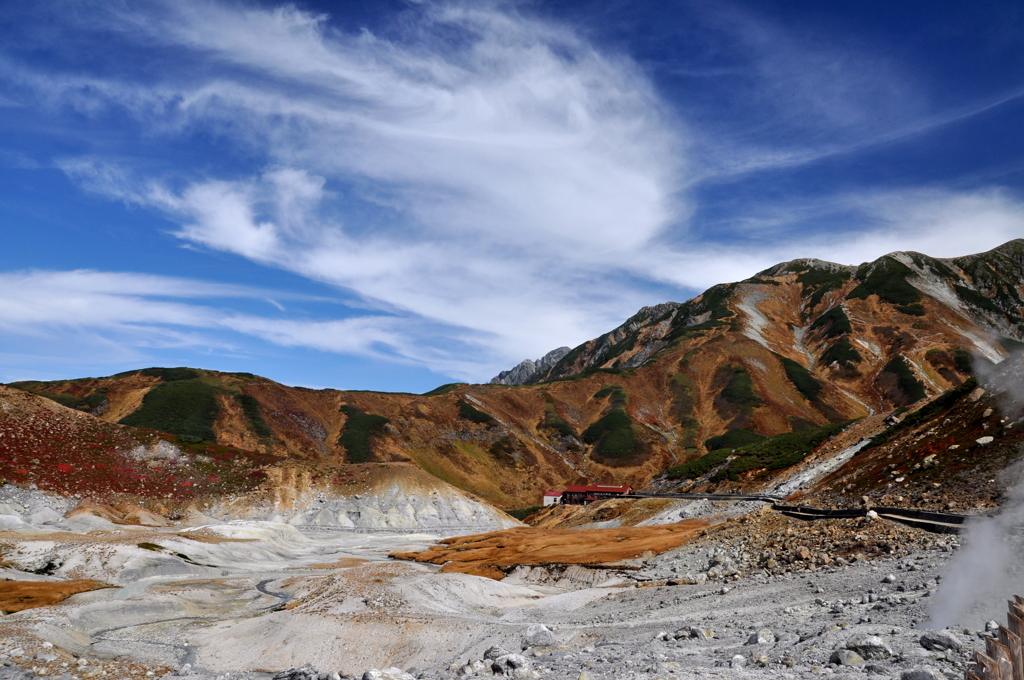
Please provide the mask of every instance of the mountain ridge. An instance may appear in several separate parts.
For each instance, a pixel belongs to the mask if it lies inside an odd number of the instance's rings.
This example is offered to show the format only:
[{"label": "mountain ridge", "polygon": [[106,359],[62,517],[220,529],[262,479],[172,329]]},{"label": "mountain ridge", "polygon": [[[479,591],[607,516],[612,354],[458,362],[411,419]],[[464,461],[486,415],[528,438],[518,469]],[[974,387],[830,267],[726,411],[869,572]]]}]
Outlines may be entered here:
[{"label": "mountain ridge", "polygon": [[716,285],[690,301],[646,306],[610,332],[582,344],[533,371],[525,385],[450,384],[420,395],[289,387],[255,375],[182,368],[141,369],[103,378],[13,384],[113,423],[120,422],[267,455],[319,465],[411,462],[434,476],[507,509],[535,506],[545,491],[580,482],[624,482],[640,488],[671,467],[699,460],[722,441],[747,440],[823,427],[908,406],[960,386],[974,375],[976,365],[996,364],[1018,348],[1024,333],[1024,238],[982,254],[942,260],[915,253],[894,253],[855,267],[802,258],[773,266],[745,281]]}]

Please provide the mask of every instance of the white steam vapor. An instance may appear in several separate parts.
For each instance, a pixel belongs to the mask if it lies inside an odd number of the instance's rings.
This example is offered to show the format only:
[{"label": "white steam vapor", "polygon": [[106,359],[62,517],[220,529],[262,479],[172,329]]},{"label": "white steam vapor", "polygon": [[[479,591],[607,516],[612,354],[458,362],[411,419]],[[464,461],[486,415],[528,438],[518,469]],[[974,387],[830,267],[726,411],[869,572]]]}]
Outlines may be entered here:
[{"label": "white steam vapor", "polygon": [[[1016,593],[1024,593],[1024,478],[1019,478],[1007,494],[1003,508],[994,516],[969,519],[965,526],[962,549],[952,558],[944,573],[944,578],[930,609],[930,620],[924,627],[943,628],[954,624],[982,628],[985,621],[1000,618],[1006,607],[1006,600]],[[1008,417],[1018,417],[1024,404],[1024,355],[1006,360],[984,379],[983,385],[997,397],[1003,414]],[[1020,465],[1003,473],[1003,477],[1019,476]]]}]

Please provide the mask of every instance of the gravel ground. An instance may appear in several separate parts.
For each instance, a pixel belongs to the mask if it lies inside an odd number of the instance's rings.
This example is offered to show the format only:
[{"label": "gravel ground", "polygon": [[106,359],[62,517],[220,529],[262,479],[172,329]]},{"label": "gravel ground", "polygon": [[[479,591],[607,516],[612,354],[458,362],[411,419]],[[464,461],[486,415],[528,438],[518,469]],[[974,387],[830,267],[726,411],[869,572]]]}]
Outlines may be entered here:
[{"label": "gravel ground", "polygon": [[[331,571],[287,569],[284,564],[253,566],[246,581],[236,563],[230,579],[202,579],[198,572],[180,587],[172,576],[126,587],[114,600],[108,590],[73,597],[68,606],[9,615],[0,623],[0,679],[46,676],[70,678],[132,678],[186,676],[206,680],[296,680],[313,677],[418,678],[504,677],[585,680],[620,678],[648,680],[684,677],[759,678],[908,678],[962,678],[971,650],[982,647],[981,632],[957,626],[935,635],[922,628],[950,557],[960,549],[955,537],[938,536],[878,521],[834,520],[809,524],[762,512],[729,522],[679,549],[612,570],[520,569],[516,576],[501,582],[458,574],[438,574],[429,566],[380,561],[391,539],[345,547],[345,555],[372,558],[369,564]],[[89,645],[71,644],[73,627],[95,609],[121,621],[137,616],[139,622]],[[192,620],[159,626],[147,623],[145,610],[167,602],[187,597]],[[246,671],[229,668],[231,656],[263,659]],[[177,646],[181,650],[154,664],[154,644]],[[218,546],[254,550],[259,543]],[[332,556],[318,543],[325,562]]]}]

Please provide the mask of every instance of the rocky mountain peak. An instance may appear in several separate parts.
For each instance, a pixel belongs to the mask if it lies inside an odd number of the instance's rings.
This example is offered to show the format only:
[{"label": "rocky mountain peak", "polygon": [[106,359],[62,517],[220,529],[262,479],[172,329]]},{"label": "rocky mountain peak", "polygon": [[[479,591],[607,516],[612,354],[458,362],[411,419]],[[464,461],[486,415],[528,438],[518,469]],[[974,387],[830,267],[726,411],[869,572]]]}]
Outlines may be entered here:
[{"label": "rocky mountain peak", "polygon": [[570,352],[571,348],[564,346],[553,350],[536,360],[527,359],[508,371],[503,371],[490,380],[490,384],[511,385],[521,385],[529,383],[534,376],[540,372],[545,371],[557,363]]}]

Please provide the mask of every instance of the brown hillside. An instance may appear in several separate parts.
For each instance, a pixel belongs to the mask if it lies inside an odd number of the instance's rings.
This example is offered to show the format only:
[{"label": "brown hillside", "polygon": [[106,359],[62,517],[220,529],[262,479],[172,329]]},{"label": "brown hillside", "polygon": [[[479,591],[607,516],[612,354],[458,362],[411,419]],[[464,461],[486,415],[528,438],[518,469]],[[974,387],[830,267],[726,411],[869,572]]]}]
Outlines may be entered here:
[{"label": "brown hillside", "polygon": [[[956,387],[972,375],[971,355],[986,364],[1003,359],[1024,335],[1024,241],[1018,239],[988,253],[942,261],[914,253],[896,253],[856,268],[804,259],[781,264],[745,282],[714,287],[690,302],[645,308],[618,329],[579,346],[528,385],[452,385],[428,395],[351,392],[288,387],[257,376],[182,369],[145,369],[106,378],[18,384],[18,388],[42,394],[111,423],[122,420],[182,435],[187,427],[226,446],[323,464],[410,461],[431,474],[507,509],[538,505],[544,491],[577,482],[626,482],[640,488],[666,468],[706,454],[705,439],[736,429],[772,435],[890,411]],[[173,393],[193,399],[187,424],[169,417]]]}]

